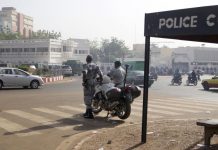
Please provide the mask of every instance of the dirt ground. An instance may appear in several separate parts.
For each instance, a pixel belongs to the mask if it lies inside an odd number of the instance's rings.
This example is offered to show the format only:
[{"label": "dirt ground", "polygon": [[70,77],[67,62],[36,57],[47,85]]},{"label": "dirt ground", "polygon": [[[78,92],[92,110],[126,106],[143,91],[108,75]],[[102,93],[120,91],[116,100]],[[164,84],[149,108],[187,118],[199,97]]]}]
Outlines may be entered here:
[{"label": "dirt ground", "polygon": [[204,142],[203,135],[204,128],[196,125],[196,120],[166,120],[164,121],[157,121],[148,123],[148,129],[147,140],[146,144],[141,144],[141,124],[131,124],[127,126],[112,128],[114,129],[109,129],[98,132],[83,144],[80,148],[82,150],[131,150],[133,149],[140,150],[193,150],[191,149],[201,150],[205,149],[218,150],[218,146],[216,145],[218,142],[218,136],[214,136],[211,141],[211,147],[206,149],[203,145]]}]

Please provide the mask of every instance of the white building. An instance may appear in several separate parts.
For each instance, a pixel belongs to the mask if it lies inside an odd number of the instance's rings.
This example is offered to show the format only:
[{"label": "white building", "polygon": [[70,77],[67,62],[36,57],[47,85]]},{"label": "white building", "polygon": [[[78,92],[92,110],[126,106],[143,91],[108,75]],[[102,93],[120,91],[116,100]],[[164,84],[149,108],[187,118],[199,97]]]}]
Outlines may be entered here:
[{"label": "white building", "polygon": [[84,63],[87,55],[90,54],[90,50],[88,40],[84,39],[74,40],[75,39],[66,40],[44,39],[28,39],[26,40],[1,40],[0,43],[0,64],[10,64],[14,65],[27,64],[35,64],[56,65],[61,65],[64,61],[69,60],[79,60]]},{"label": "white building", "polygon": [[186,71],[185,72],[195,69],[200,69],[206,72],[207,73],[217,72],[218,70],[218,50],[217,48],[201,47],[181,47],[174,49],[172,56],[172,66],[174,69],[179,68],[182,70]]},{"label": "white building", "polygon": [[86,58],[89,53],[90,55],[90,49],[89,40],[87,39],[70,39],[68,40],[73,42],[74,49],[73,54],[71,59],[75,60],[79,60],[83,63],[86,63]]},{"label": "white building", "polygon": [[63,48],[62,59],[62,63],[64,61],[73,59],[74,55],[74,47],[76,46],[76,42],[75,44],[72,40],[63,40],[62,42]]},{"label": "white building", "polygon": [[[171,62],[172,49],[165,47],[160,48],[153,44],[151,44],[150,49],[150,66],[155,67],[171,67],[171,64],[172,60]],[[144,60],[145,44],[133,44],[133,53],[136,59],[141,58],[143,58]]]},{"label": "white building", "polygon": [[62,62],[62,41],[60,40],[46,39],[34,39],[30,40],[1,40],[0,43],[0,63],[3,64],[11,64],[15,65],[24,64],[36,64],[40,63],[47,64],[61,64]]}]

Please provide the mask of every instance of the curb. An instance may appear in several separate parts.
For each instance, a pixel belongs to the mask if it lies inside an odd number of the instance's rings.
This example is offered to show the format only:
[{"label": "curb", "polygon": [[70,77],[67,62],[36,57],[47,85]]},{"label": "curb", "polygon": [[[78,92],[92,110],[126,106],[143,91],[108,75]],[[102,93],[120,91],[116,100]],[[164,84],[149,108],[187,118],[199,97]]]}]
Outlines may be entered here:
[{"label": "curb", "polygon": [[[95,135],[94,133],[98,133],[94,131],[86,131],[84,132],[75,134],[63,141],[59,145],[56,149],[56,150],[60,150],[79,149],[85,141],[89,140],[89,139]],[[81,140],[82,139],[84,140]]]},{"label": "curb", "polygon": [[[115,130],[118,128],[132,126],[142,124],[138,122],[139,123],[131,123],[124,125],[117,126],[113,128],[107,129],[109,128],[104,128],[95,130],[87,131],[75,134],[63,141],[61,143],[56,149],[57,150],[79,150],[83,144],[91,138],[95,136],[95,135],[104,131]],[[196,118],[191,118],[189,119],[163,119],[162,121],[172,121],[191,120],[196,120]],[[147,132],[147,135],[153,134],[153,132]],[[147,121],[150,122],[156,122],[154,121]]]},{"label": "curb", "polygon": [[130,126],[140,124],[142,123],[133,123],[135,124],[130,124],[117,126],[113,128],[107,129],[109,128],[104,128],[95,130],[87,131],[73,135],[65,140],[61,142],[61,144],[55,149],[58,150],[70,150],[74,149],[75,150],[79,150],[82,145],[91,138],[95,136],[97,134],[104,131],[113,130],[118,128]]}]

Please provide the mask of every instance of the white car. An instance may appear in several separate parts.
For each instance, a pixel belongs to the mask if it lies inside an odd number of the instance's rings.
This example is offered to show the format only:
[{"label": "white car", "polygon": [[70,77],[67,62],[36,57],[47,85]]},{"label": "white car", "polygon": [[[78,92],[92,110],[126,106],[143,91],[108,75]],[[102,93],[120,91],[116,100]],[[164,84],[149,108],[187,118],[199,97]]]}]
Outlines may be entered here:
[{"label": "white car", "polygon": [[62,65],[62,74],[65,76],[71,76],[72,74],[72,68],[68,65]]},{"label": "white car", "polygon": [[20,69],[14,68],[0,68],[0,90],[3,87],[14,87],[21,86],[25,88],[27,88],[29,87],[33,89],[37,89],[38,87],[43,85],[44,83],[41,77],[29,74],[29,73],[24,71]]}]

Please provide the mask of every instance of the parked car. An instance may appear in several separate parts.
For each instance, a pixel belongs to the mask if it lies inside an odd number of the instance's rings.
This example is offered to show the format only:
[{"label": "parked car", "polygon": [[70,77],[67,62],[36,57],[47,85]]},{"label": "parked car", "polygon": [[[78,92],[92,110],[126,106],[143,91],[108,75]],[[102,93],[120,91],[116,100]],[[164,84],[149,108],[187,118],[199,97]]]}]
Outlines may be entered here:
[{"label": "parked car", "polygon": [[62,65],[62,72],[63,76],[71,76],[72,74],[72,70],[71,66],[67,65]]},{"label": "parked car", "polygon": [[[127,82],[128,84],[143,85],[144,83],[144,71],[140,71],[134,70],[136,71],[129,71],[127,74]],[[149,87],[154,83],[154,79],[149,75]]]},{"label": "parked car", "polygon": [[29,74],[29,73],[24,71],[20,69],[14,68],[0,68],[0,90],[3,87],[18,87],[20,86],[24,88],[28,88],[29,87],[33,89],[37,89],[38,87],[43,85],[44,83],[41,77]]},{"label": "parked car", "polygon": [[205,90],[209,90],[211,88],[218,88],[218,76],[215,76],[210,79],[206,79],[202,80],[202,83],[201,83],[204,89]]}]

